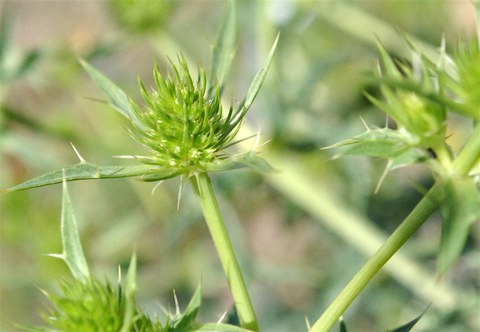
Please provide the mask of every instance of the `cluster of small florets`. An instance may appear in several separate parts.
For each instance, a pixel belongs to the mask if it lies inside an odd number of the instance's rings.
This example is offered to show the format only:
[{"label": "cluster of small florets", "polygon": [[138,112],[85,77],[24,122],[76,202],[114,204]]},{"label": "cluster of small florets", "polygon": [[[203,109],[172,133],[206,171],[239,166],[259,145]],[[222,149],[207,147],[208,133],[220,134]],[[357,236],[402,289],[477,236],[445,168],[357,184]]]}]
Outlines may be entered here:
[{"label": "cluster of small florets", "polygon": [[155,89],[147,90],[141,81],[140,86],[144,102],[142,108],[132,102],[138,121],[134,122],[133,136],[136,140],[150,148],[152,155],[138,157],[142,162],[165,167],[187,173],[206,170],[213,161],[226,157],[220,151],[231,141],[237,132],[245,112],[234,112],[231,106],[228,113],[224,116],[219,87],[207,87],[206,75],[203,69],[199,69],[198,78],[194,83],[185,59],[180,58],[178,67],[172,64],[174,74],[164,78],[156,67],[154,71]]},{"label": "cluster of small florets", "polygon": [[[128,298],[124,290],[120,285],[103,284],[97,280],[90,280],[86,282],[75,281],[64,281],[60,286],[61,294],[46,294],[52,303],[47,313],[43,314],[45,319],[53,329],[41,328],[31,330],[36,331],[117,331],[124,330],[126,326],[131,326],[131,330],[140,331],[163,331],[161,324],[157,321],[151,320],[142,312],[137,307],[133,300]],[[128,313],[130,305],[132,312]]]}]

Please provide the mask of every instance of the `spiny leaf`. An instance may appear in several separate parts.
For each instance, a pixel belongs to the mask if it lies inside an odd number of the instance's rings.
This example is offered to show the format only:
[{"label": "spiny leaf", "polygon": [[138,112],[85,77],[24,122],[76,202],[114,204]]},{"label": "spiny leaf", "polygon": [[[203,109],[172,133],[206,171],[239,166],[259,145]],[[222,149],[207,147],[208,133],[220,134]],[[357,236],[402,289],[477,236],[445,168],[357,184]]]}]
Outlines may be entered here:
[{"label": "spiny leaf", "polygon": [[62,214],[61,217],[61,234],[63,249],[62,255],[58,256],[64,260],[68,266],[73,276],[80,281],[88,281],[90,278],[89,268],[84,255],[80,240],[80,237],[78,232],[76,219],[73,210],[70,198],[68,193],[66,180],[64,178],[63,185]]},{"label": "spiny leaf", "polygon": [[473,178],[466,177],[464,178],[456,178],[448,179],[445,185],[444,200],[441,208],[443,220],[439,259],[439,271],[442,275],[447,269],[453,265],[459,256],[465,244],[471,227],[474,222],[480,221],[480,193]]},{"label": "spiny leaf", "polygon": [[368,130],[365,132],[352,138],[338,142],[325,148],[348,147],[339,154],[343,155],[347,154],[356,155],[367,155],[371,156],[389,158],[397,156],[404,152],[409,148],[407,144],[403,142],[404,139],[402,135],[396,131],[388,128],[381,128],[383,129]]},{"label": "spiny leaf", "polygon": [[119,112],[123,116],[132,121],[141,125],[137,118],[128,98],[124,91],[119,88],[118,86],[96,69],[85,61],[81,59],[78,59],[87,72],[92,80],[103,93],[107,98],[109,105]]},{"label": "spiny leaf", "polygon": [[264,159],[260,157],[254,152],[253,151],[248,153],[244,154],[239,157],[235,158],[233,158],[234,162],[240,163],[240,164],[253,170],[259,173],[268,173],[275,172],[275,169]]},{"label": "spiny leaf", "polygon": [[411,321],[399,327],[392,330],[388,330],[387,332],[409,332],[415,326],[425,313],[428,308],[417,317]]},{"label": "spiny leaf", "polygon": [[223,18],[216,41],[213,47],[212,54],[212,66],[208,85],[209,87],[208,94],[210,98],[214,98],[215,88],[218,84],[220,88],[220,94],[222,93],[224,84],[231,67],[235,52],[236,30],[236,6],[235,1],[230,0],[228,4],[228,8]]},{"label": "spiny leaf", "polygon": [[279,38],[279,34],[278,34],[268,55],[264,65],[257,74],[254,78],[248,90],[245,98],[241,104],[241,106],[248,110],[256,97],[264,81],[272,61]]},{"label": "spiny leaf", "polygon": [[[155,181],[172,177],[177,174],[170,170],[163,170],[157,167],[147,166],[100,166],[87,162],[77,164],[69,168],[64,169],[66,181],[72,181],[94,179],[125,178],[126,177],[138,177],[142,180],[144,176],[148,180],[154,177]],[[64,177],[63,170],[57,170],[32,179],[7,189],[1,190],[4,192],[16,191],[51,185],[61,183]]]},{"label": "spiny leaf", "polygon": [[421,149],[415,148],[411,148],[389,159],[388,171],[390,171],[407,166],[415,164],[420,163],[428,162],[430,160],[427,152]]},{"label": "spiny leaf", "polygon": [[200,308],[201,302],[201,288],[202,287],[198,286],[188,305],[183,314],[173,320],[171,327],[173,331],[178,331],[178,332],[191,330],[195,330],[194,327],[198,324],[196,321],[196,317]]},{"label": "spiny leaf", "polygon": [[412,165],[418,163],[425,163],[429,161],[429,158],[426,152],[425,152],[420,149],[414,148],[410,148],[397,155],[393,156],[389,158],[386,166],[381,176],[375,189],[375,193],[377,193],[386,177],[390,172],[400,168]]},{"label": "spiny leaf", "polygon": [[275,172],[275,169],[264,159],[258,156],[255,152],[252,151],[247,153],[231,157],[227,159],[214,164],[208,168],[208,171],[220,171],[233,170],[247,167],[248,168],[259,173],[268,173]]}]

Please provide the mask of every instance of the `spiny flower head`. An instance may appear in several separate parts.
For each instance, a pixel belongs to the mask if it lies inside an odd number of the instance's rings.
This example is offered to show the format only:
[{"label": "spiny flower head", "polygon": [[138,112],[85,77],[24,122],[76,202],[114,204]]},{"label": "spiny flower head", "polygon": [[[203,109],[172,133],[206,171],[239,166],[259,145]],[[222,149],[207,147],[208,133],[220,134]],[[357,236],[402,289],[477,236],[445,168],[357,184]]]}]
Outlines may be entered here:
[{"label": "spiny flower head", "polygon": [[[138,308],[133,300],[121,285],[111,285],[108,281],[105,285],[96,279],[93,279],[86,282],[81,282],[77,280],[65,280],[60,286],[61,293],[46,293],[51,303],[51,307],[44,315],[45,322],[50,326],[48,327],[29,328],[33,331],[83,331],[87,332],[102,331],[116,331],[125,330],[128,325],[130,331],[164,331],[161,323],[157,320],[151,319]],[[131,314],[128,310],[132,310]]]},{"label": "spiny flower head", "polygon": [[207,87],[207,81],[205,71],[200,67],[196,81],[193,79],[184,57],[179,57],[178,65],[172,64],[173,74],[163,78],[157,66],[154,70],[154,77],[155,87],[148,90],[140,80],[140,86],[144,102],[141,107],[132,102],[132,107],[138,121],[133,121],[132,136],[139,142],[148,147],[151,153],[149,156],[138,156],[140,160],[145,163],[178,170],[179,173],[193,173],[207,170],[211,164],[226,157],[222,150],[227,147],[237,133],[246,113],[247,109],[241,105],[235,112],[232,106],[225,114],[221,102],[221,90],[219,86]]},{"label": "spiny flower head", "polygon": [[444,94],[442,82],[439,78],[438,68],[416,50],[412,48],[413,54],[412,67],[403,63],[394,61],[379,42],[379,49],[383,66],[375,80],[379,86],[385,101],[381,101],[371,96],[368,96],[371,101],[395,121],[406,143],[411,146],[429,148],[437,142],[443,142],[445,134],[447,113],[446,107],[437,100]]}]

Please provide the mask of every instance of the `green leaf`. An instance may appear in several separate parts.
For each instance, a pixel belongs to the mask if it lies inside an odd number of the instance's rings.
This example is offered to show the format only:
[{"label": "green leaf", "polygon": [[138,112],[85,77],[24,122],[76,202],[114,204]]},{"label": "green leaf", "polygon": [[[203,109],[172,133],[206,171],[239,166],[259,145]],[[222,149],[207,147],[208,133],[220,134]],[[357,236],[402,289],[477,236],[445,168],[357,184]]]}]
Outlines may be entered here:
[{"label": "green leaf", "polygon": [[235,158],[234,157],[235,162],[245,166],[259,173],[268,173],[275,172],[275,169],[264,159],[258,156],[254,151],[248,153],[240,155],[239,157]]},{"label": "green leaf", "polygon": [[462,178],[454,178],[448,179],[444,187],[444,198],[441,206],[441,210],[443,219],[439,258],[439,271],[442,275],[448,268],[452,266],[460,255],[465,244],[470,230],[473,223],[480,221],[480,193],[473,178],[467,177]]},{"label": "green leaf", "polygon": [[107,98],[109,105],[119,112],[123,116],[141,126],[140,122],[137,118],[128,98],[124,91],[119,88],[118,86],[96,69],[85,61],[81,59],[78,59],[87,72],[92,80],[103,93]]},{"label": "green leaf", "polygon": [[348,147],[339,154],[342,155],[348,154],[352,155],[365,155],[377,157],[390,158],[397,156],[406,151],[410,147],[403,141],[403,136],[396,131],[388,128],[381,128],[383,129],[368,130],[365,132],[350,139],[344,140],[324,148]]},{"label": "green leaf", "polygon": [[412,330],[412,329],[416,324],[422,317],[425,313],[428,308],[417,317],[411,321],[399,327],[392,330],[388,330],[387,332],[408,332]]},{"label": "green leaf", "polygon": [[196,330],[193,328],[197,325],[196,321],[196,317],[200,308],[201,302],[201,288],[202,287],[198,286],[188,305],[183,314],[173,320],[171,327],[173,331],[179,331],[177,332]]},{"label": "green leaf", "polygon": [[267,74],[272,61],[279,38],[279,34],[278,34],[268,55],[264,65],[256,75],[253,80],[247,92],[245,99],[241,102],[240,108],[244,108],[244,109],[248,110],[255,99],[264,81]]},{"label": "green leaf", "polygon": [[424,163],[430,160],[427,152],[421,149],[415,148],[410,148],[405,151],[389,159],[388,170],[391,171],[400,168],[419,163]]},{"label": "green leaf", "polygon": [[231,157],[225,160],[218,163],[214,164],[208,168],[208,171],[220,171],[233,170],[247,167],[258,173],[268,173],[275,172],[275,169],[264,159],[258,156],[255,152],[252,151],[247,153]]},{"label": "green leaf", "polygon": [[210,80],[208,85],[209,89],[208,94],[210,98],[214,97],[216,85],[220,87],[220,93],[222,93],[224,84],[230,70],[235,53],[236,33],[236,6],[235,1],[230,0],[228,4],[228,8],[223,18],[212,52],[212,63],[211,72],[209,78]]},{"label": "green leaf", "polygon": [[377,41],[377,47],[381,57],[382,63],[385,69],[385,75],[386,75],[393,78],[401,78],[401,74],[397,68],[397,67],[388,53],[385,49],[382,44],[378,39]]},{"label": "green leaf", "polygon": [[[65,168],[65,180],[68,181],[87,180],[92,179],[109,179],[114,178],[137,177],[141,180],[151,181],[155,180],[156,181],[173,177],[178,174],[169,170],[163,170],[157,167],[140,165],[141,166],[100,166],[90,163],[82,162],[69,168]],[[32,179],[7,189],[1,190],[4,192],[23,190],[45,186],[61,183],[64,177],[63,170],[57,170]]]},{"label": "green leaf", "polygon": [[82,248],[76,220],[73,210],[70,198],[68,193],[66,179],[64,179],[63,184],[62,215],[61,213],[61,233],[63,252],[61,255],[50,255],[52,256],[61,258],[65,261],[75,279],[83,282],[91,280],[88,266]]}]

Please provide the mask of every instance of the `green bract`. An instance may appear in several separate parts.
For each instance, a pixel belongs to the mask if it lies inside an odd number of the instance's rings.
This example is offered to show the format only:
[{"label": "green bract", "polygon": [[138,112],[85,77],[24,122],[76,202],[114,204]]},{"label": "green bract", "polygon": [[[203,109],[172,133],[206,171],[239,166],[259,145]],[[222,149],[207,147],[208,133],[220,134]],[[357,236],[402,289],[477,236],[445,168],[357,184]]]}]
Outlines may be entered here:
[{"label": "green bract", "polygon": [[447,109],[444,105],[437,100],[443,97],[443,87],[437,74],[435,66],[421,55],[417,50],[413,49],[413,69],[401,63],[395,63],[379,43],[379,49],[383,65],[383,69],[377,80],[385,102],[369,96],[370,100],[396,122],[404,141],[412,147],[432,148],[443,142],[445,135]]},{"label": "green bract", "polygon": [[219,159],[225,159],[226,155],[222,151],[232,140],[236,134],[246,114],[247,109],[242,106],[235,111],[231,105],[226,115],[223,110],[219,86],[214,87],[213,97],[207,94],[207,82],[204,70],[200,68],[197,79],[193,79],[184,58],[180,58],[178,66],[172,63],[174,75],[163,78],[157,66],[154,71],[155,89],[147,90],[141,81],[140,83],[144,104],[139,106],[132,102],[131,104],[138,121],[132,121],[134,128],[132,132],[134,139],[150,148],[151,154],[147,156],[139,156],[138,159],[147,164],[156,165],[187,174],[206,171]]},{"label": "green bract", "polygon": [[458,98],[462,106],[458,111],[461,114],[472,117],[473,119],[480,120],[480,95],[479,91],[480,87],[480,46],[475,38],[471,43],[460,45],[457,53],[454,59],[456,66],[458,78],[456,79],[451,77],[447,80],[446,84]]}]

